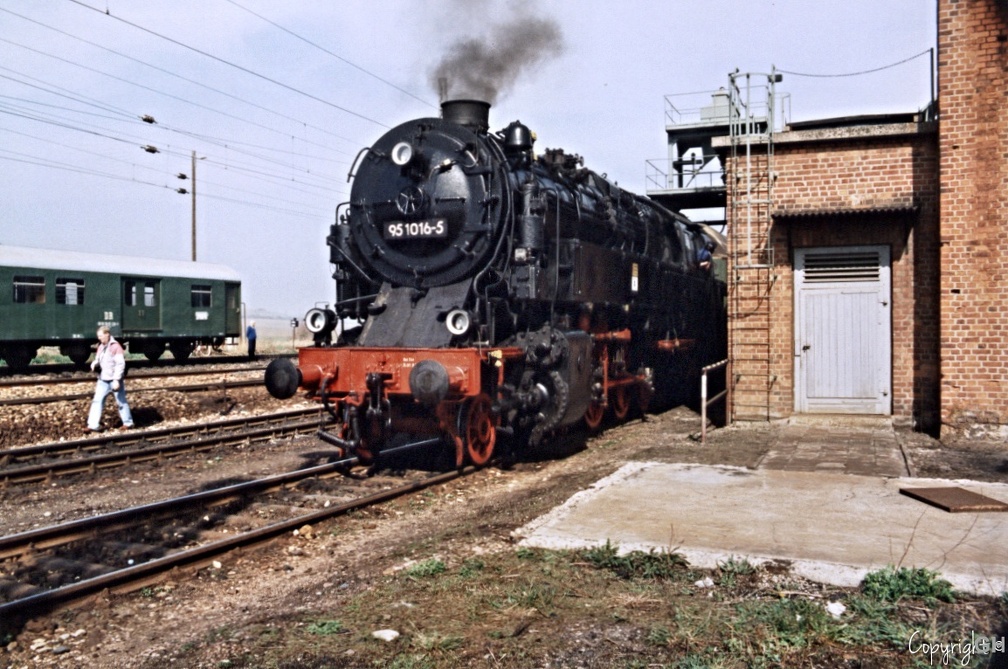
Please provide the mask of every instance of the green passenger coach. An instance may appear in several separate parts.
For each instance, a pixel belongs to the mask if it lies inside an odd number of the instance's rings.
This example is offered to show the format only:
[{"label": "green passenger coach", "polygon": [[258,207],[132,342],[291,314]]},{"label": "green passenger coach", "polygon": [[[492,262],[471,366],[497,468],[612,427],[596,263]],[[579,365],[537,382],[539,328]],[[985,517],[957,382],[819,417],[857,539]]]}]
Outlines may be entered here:
[{"label": "green passenger coach", "polygon": [[229,267],[215,264],[62,251],[0,245],[0,357],[14,370],[25,370],[41,346],[56,346],[77,365],[84,366],[92,352],[97,328],[104,325],[132,352],[144,354],[149,360],[157,360],[167,348],[177,360],[185,360],[197,344],[218,345],[241,336],[241,287],[239,275]]}]

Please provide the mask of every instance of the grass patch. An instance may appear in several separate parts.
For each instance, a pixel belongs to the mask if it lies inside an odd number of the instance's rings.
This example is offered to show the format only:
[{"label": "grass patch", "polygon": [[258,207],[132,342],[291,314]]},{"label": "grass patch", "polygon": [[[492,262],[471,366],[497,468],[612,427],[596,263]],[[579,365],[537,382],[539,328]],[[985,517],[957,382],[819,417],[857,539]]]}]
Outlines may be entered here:
[{"label": "grass patch", "polygon": [[745,559],[738,560],[733,555],[726,561],[718,563],[718,584],[727,588],[732,588],[737,585],[740,577],[747,577],[752,575],[756,570],[754,566]]},{"label": "grass patch", "polygon": [[[244,634],[244,651],[257,660],[252,666],[340,666],[422,668],[578,666],[748,669],[752,667],[823,666],[914,667],[917,660],[905,650],[911,634],[918,629],[931,641],[964,639],[972,630],[989,634],[1004,624],[1006,598],[945,603],[941,587],[925,589],[918,583],[907,591],[895,588],[901,577],[871,578],[889,584],[880,594],[850,589],[829,591],[733,557],[709,571],[689,568],[681,556],[665,552],[630,552],[621,556],[617,546],[611,544],[570,552],[523,548],[483,554],[452,563],[440,558],[424,559],[397,573],[378,574],[358,588],[326,601],[307,626],[277,626],[278,634]],[[370,633],[387,627],[402,634],[394,643],[378,642]],[[837,619],[824,606],[839,599],[848,609]],[[716,584],[711,588],[692,588],[692,581],[708,574]],[[928,592],[935,601],[933,609],[920,605]],[[940,580],[932,576],[924,581],[934,585]]]},{"label": "grass patch", "polygon": [[462,578],[471,578],[476,576],[484,569],[485,564],[482,560],[475,558],[471,558],[466,560],[465,560],[459,570],[459,576]]},{"label": "grass patch", "polygon": [[866,596],[883,602],[896,602],[904,598],[919,599],[932,607],[937,601],[950,602],[956,601],[952,586],[947,580],[942,579],[938,573],[921,568],[910,568],[889,566],[881,570],[870,572],[862,582],[862,590]]},{"label": "grass patch", "polygon": [[432,558],[415,564],[404,570],[405,577],[415,580],[427,579],[445,573],[447,569],[446,564],[441,560],[436,558]]},{"label": "grass patch", "polygon": [[338,620],[323,620],[311,623],[307,627],[307,631],[311,634],[325,636],[347,633],[347,631],[342,622]]},{"label": "grass patch", "polygon": [[765,650],[769,650],[777,654],[782,648],[795,649],[802,649],[824,639],[830,624],[829,616],[820,603],[806,599],[777,600],[746,602],[738,606],[738,614],[735,618],[735,636],[748,638],[751,643],[755,643]]},{"label": "grass patch", "polygon": [[687,563],[683,557],[675,553],[653,550],[649,552],[633,551],[620,556],[618,548],[607,540],[605,545],[579,551],[579,556],[596,568],[610,571],[622,579],[671,579],[684,573]]}]

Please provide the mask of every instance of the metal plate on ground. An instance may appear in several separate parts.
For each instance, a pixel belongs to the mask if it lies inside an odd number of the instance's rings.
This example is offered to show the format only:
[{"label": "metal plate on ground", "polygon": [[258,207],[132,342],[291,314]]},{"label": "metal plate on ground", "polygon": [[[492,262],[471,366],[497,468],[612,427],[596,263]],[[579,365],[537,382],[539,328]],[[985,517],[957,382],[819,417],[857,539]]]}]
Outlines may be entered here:
[{"label": "metal plate on ground", "polygon": [[952,513],[963,512],[1001,512],[1008,511],[1008,504],[1002,502],[992,498],[957,487],[933,487],[931,488],[901,488],[900,493]]}]

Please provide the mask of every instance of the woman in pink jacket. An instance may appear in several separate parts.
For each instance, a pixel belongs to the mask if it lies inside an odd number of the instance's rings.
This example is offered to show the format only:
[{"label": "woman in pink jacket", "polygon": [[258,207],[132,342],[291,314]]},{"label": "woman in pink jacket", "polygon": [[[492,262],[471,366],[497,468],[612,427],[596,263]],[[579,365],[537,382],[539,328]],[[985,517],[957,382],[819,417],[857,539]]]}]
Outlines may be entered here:
[{"label": "woman in pink jacket", "polygon": [[105,400],[110,393],[114,393],[124,430],[134,427],[131,411],[126,399],[124,378],[125,368],[124,348],[112,337],[108,326],[100,326],[97,331],[97,336],[100,343],[91,366],[91,370],[97,370],[99,374],[88,418],[88,430],[92,432],[101,432],[101,417]]}]

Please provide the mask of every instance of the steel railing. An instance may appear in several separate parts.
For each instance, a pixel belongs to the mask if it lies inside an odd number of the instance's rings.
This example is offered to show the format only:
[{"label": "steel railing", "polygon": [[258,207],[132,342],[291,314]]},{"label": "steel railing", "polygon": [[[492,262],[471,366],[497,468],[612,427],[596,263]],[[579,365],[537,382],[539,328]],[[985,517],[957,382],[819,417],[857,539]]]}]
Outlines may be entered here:
[{"label": "steel railing", "polygon": [[700,400],[701,410],[701,444],[706,445],[707,411],[708,406],[718,401],[726,396],[728,391],[726,382],[726,388],[708,400],[707,396],[708,386],[708,372],[726,366],[729,359],[725,359],[707,366],[702,368],[701,383],[701,396]]}]

